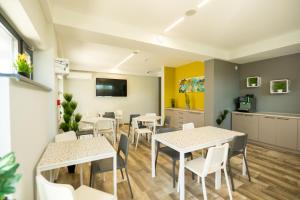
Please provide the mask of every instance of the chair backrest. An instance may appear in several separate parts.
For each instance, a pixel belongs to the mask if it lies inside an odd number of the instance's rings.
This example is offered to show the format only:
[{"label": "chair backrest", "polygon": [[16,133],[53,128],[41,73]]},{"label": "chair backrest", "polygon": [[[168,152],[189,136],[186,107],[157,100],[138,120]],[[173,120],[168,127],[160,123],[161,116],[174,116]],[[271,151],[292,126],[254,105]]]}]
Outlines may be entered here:
[{"label": "chair backrest", "polygon": [[98,130],[114,129],[113,128],[113,122],[110,120],[98,120],[95,125],[95,129]]},{"label": "chair backrest", "polygon": [[130,114],[130,117],[129,126],[133,125],[132,124],[132,119],[140,116],[140,114]]},{"label": "chair backrest", "polygon": [[171,118],[170,116],[165,116],[164,123],[165,126],[170,126]]},{"label": "chair backrest", "polygon": [[113,118],[114,120],[115,116],[115,113],[113,112],[105,112],[103,116],[103,117],[108,118]]},{"label": "chair backrest", "polygon": [[156,113],[145,113],[145,116],[156,116]]},{"label": "chair backrest", "polygon": [[246,147],[247,145],[247,141],[248,135],[246,134],[244,135],[236,136],[234,137],[232,142],[230,146],[230,151],[235,152],[239,151],[239,152],[243,151]]},{"label": "chair backrest", "polygon": [[127,164],[128,154],[128,149],[129,151],[128,144],[128,138],[123,132],[121,135],[119,144],[117,153],[118,153],[119,156],[121,151],[124,154],[125,158],[125,165]]},{"label": "chair backrest", "polygon": [[204,177],[208,174],[215,172],[220,169],[226,166],[228,154],[229,144],[227,143],[224,144],[220,146],[214,147],[209,148],[208,151],[206,159],[204,164],[203,175]]},{"label": "chair backrest", "polygon": [[46,180],[43,176],[39,175],[36,177],[37,186],[39,197],[40,200],[74,200],[74,188],[70,185],[62,184],[58,184],[52,183]]},{"label": "chair backrest", "polygon": [[195,128],[194,123],[185,123],[187,124],[183,124],[182,127],[183,131],[193,129]]},{"label": "chair backrest", "polygon": [[157,130],[157,134],[163,133],[176,131],[177,130],[173,128],[169,128],[161,127],[163,128],[158,128]]},{"label": "chair backrest", "polygon": [[116,110],[115,113],[116,116],[122,116],[123,115],[123,111],[121,110]]},{"label": "chair backrest", "polygon": [[60,133],[62,134],[57,134],[55,137],[55,142],[59,142],[70,141],[77,140],[76,133],[73,131],[67,131],[69,132]]}]

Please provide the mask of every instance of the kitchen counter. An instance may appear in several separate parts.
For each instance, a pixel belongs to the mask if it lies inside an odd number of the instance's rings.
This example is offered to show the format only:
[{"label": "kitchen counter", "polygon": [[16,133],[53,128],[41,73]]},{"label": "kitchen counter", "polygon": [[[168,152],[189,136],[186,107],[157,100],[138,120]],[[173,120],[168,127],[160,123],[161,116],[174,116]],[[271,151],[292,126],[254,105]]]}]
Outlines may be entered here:
[{"label": "kitchen counter", "polygon": [[177,108],[164,108],[167,110],[182,111],[189,112],[204,113],[204,110],[191,109]]},{"label": "kitchen counter", "polygon": [[233,111],[232,113],[242,114],[249,115],[267,116],[281,117],[283,118],[287,117],[285,118],[291,118],[300,119],[300,114],[289,113],[285,113],[269,112],[259,112],[251,113],[245,112]]}]

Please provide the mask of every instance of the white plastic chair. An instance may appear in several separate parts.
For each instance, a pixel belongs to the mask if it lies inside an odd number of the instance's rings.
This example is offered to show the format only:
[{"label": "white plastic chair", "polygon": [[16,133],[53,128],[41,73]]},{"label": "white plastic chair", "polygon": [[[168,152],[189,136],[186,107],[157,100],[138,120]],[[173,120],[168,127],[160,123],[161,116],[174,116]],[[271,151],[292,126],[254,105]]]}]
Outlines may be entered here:
[{"label": "white plastic chair", "polygon": [[201,177],[204,200],[207,200],[207,193],[205,183],[205,177],[209,174],[217,172],[219,170],[223,170],[225,175],[226,184],[228,189],[230,200],[232,200],[232,195],[229,183],[229,181],[226,167],[228,154],[229,144],[227,143],[220,146],[208,148],[207,158],[200,157],[196,159],[192,160],[186,162],[185,168],[196,174]]},{"label": "white plastic chair", "polygon": [[98,120],[95,125],[95,130],[97,135],[100,135],[111,134],[112,138],[112,142],[114,145],[115,141],[115,137],[114,124],[112,120]]},{"label": "white plastic chair", "polygon": [[132,122],[133,132],[134,134],[137,133],[136,144],[135,150],[137,149],[139,138],[141,134],[152,134],[152,131],[148,128],[139,128],[138,123],[139,122],[135,119],[133,119]]},{"label": "white plastic chair", "polygon": [[37,176],[36,177],[37,185],[39,197],[40,200],[87,200],[85,199],[92,200],[116,200],[113,195],[97,190],[91,188],[84,185],[75,190],[74,189],[71,185],[63,184],[58,184],[52,183],[46,180],[43,176],[39,175]]},{"label": "white plastic chair", "polygon": [[195,128],[194,123],[185,123],[187,124],[183,124],[182,127],[183,131],[188,130],[194,129]]}]

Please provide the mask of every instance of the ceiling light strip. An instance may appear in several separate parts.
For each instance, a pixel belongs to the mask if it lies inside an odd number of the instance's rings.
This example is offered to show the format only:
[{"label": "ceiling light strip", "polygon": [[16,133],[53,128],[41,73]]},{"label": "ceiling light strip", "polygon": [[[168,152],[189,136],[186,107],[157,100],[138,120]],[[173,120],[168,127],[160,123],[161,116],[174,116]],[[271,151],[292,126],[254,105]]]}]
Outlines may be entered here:
[{"label": "ceiling light strip", "polygon": [[170,31],[171,30],[176,26],[182,22],[184,21],[185,17],[183,16],[181,17],[167,27],[164,31],[165,33]]},{"label": "ceiling light strip", "polygon": [[129,60],[139,52],[136,51],[132,53],[125,58],[119,63],[113,68],[118,68],[119,67],[123,64]]},{"label": "ceiling light strip", "polygon": [[202,0],[198,5],[197,7],[199,8],[205,5],[208,1],[209,0]]}]

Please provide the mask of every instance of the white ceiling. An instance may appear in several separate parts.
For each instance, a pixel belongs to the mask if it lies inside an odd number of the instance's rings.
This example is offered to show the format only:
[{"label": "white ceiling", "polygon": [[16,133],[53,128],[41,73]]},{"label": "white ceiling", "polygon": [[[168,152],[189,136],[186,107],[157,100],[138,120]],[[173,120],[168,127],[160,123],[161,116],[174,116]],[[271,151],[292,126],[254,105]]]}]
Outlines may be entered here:
[{"label": "white ceiling", "polygon": [[[242,63],[288,54],[300,52],[300,0],[210,0],[200,8],[196,8],[201,0],[190,0],[186,1],[178,0],[89,0],[82,1],[78,0],[50,0],[50,10],[56,29],[58,41],[60,48],[60,55],[70,59],[73,67],[80,70],[107,71],[136,49],[140,50],[139,54],[120,67],[119,72],[124,72],[140,74],[144,74],[148,71],[158,71],[162,65],[176,66],[196,60],[203,60],[211,58],[217,58]],[[193,16],[187,17],[183,22],[167,33],[162,33],[165,28],[185,13],[188,9],[194,9],[198,12]]]}]

